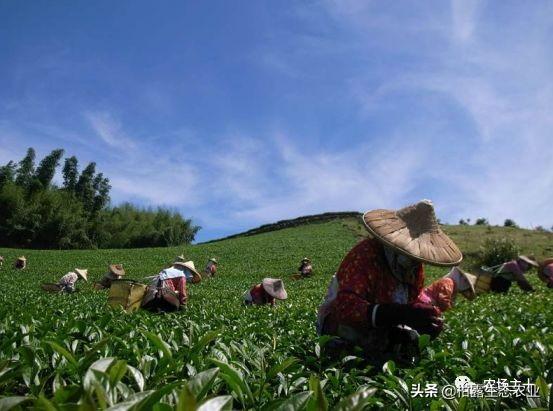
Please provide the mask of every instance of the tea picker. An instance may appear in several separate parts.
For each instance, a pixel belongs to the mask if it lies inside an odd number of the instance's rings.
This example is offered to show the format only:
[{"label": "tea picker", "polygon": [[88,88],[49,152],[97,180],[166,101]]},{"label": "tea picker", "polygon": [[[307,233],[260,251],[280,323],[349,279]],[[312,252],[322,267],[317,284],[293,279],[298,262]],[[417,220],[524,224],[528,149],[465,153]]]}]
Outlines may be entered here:
[{"label": "tea picker", "polygon": [[21,256],[17,258],[14,264],[14,268],[17,269],[25,269],[27,266],[27,260],[25,256]]},{"label": "tea picker", "polygon": [[313,273],[313,269],[311,260],[307,257],[304,257],[301,261],[299,266],[298,271],[301,277],[301,278],[310,277]]},{"label": "tea picker", "polygon": [[213,277],[216,275],[218,267],[218,262],[216,258],[210,258],[204,270],[205,273],[207,277]]},{"label": "tea picker", "polygon": [[177,258],[171,267],[164,269],[157,275],[152,278],[152,283],[148,288],[142,302],[142,307],[153,312],[163,312],[176,311],[185,305],[188,297],[186,287],[188,273],[192,282],[197,283],[201,281],[201,275],[196,271],[192,261],[186,261],[184,262]]},{"label": "tea picker", "polygon": [[545,283],[548,288],[553,288],[553,258],[548,258],[539,263],[538,271],[538,275],[541,281]]},{"label": "tea picker", "polygon": [[353,247],[345,257],[332,279],[325,300],[318,311],[317,330],[319,335],[329,335],[334,337],[325,347],[330,356],[350,355],[357,346],[369,363],[380,365],[391,359],[401,364],[409,364],[417,358],[419,334],[426,334],[435,339],[443,329],[442,309],[450,307],[457,293],[473,294],[475,276],[469,277],[457,270],[450,273],[425,289],[423,264],[446,267],[458,266],[462,259],[462,253],[449,237],[439,227],[432,203],[427,199],[398,210],[379,209],[367,212],[362,217],[370,236]]},{"label": "tea picker", "polygon": [[113,281],[122,279],[126,273],[122,265],[123,264],[109,264],[108,267],[108,271],[100,281],[94,284],[94,288],[98,290],[104,289],[108,289],[112,286]]},{"label": "tea picker", "polygon": [[40,286],[44,291],[53,292],[61,292],[72,293],[78,290],[76,288],[76,283],[81,279],[87,281],[88,274],[88,270],[86,269],[75,268],[72,272],[69,272],[62,277],[57,283],[45,283]]},{"label": "tea picker", "polygon": [[264,278],[260,284],[255,285],[249,290],[244,293],[243,298],[244,304],[249,305],[262,305],[269,304],[274,307],[275,303],[275,300],[286,300],[288,295],[284,287],[284,282],[280,279],[268,278]]},{"label": "tea picker", "polygon": [[491,292],[500,293],[505,293],[510,289],[512,282],[516,282],[521,290],[530,292],[535,290],[524,275],[534,267],[539,267],[539,265],[534,258],[523,255],[519,255],[516,259],[492,267],[482,266],[479,275],[482,277],[488,277],[489,289]]}]

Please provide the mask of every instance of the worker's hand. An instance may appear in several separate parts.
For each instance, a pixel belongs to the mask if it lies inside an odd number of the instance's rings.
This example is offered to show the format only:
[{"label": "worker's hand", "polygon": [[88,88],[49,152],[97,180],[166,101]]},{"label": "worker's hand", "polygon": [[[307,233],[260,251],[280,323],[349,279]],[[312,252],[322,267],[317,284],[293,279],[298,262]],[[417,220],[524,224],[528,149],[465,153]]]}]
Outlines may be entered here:
[{"label": "worker's hand", "polygon": [[411,306],[413,311],[410,320],[411,324],[406,324],[415,329],[421,334],[428,334],[433,339],[439,335],[443,329],[443,321],[440,310],[438,308],[428,304],[416,303]]},{"label": "worker's hand", "polygon": [[433,339],[443,330],[443,322],[439,309],[429,304],[416,303],[411,305],[403,304],[381,304],[376,308],[375,323],[376,327],[391,327],[399,325],[406,325],[416,330],[421,334],[429,334]]}]

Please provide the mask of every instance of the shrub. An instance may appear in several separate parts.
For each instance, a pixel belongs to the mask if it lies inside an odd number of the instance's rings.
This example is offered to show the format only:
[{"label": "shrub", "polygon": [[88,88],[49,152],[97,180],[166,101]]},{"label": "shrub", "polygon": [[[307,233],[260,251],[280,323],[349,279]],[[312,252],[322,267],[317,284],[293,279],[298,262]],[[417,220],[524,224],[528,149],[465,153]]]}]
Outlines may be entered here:
[{"label": "shrub", "polygon": [[504,227],[511,227],[518,228],[518,226],[514,220],[510,219],[506,219],[504,222]]},{"label": "shrub", "polygon": [[481,247],[480,246],[479,261],[480,265],[491,266],[495,266],[515,258],[520,254],[520,249],[514,241],[506,238],[500,239],[487,239]]},{"label": "shrub", "polygon": [[459,225],[468,225],[468,224],[464,219],[460,219],[459,221]]},{"label": "shrub", "polygon": [[478,218],[475,223],[475,225],[489,225],[489,223],[487,219],[485,218]]}]

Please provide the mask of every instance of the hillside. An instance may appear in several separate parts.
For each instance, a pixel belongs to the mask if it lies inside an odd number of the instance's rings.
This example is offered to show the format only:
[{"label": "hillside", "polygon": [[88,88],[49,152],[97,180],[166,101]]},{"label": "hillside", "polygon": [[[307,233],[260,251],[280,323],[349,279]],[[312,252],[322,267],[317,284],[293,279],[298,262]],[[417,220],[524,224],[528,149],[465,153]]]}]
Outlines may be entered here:
[{"label": "hillside", "polygon": [[[477,225],[441,225],[442,229],[449,235],[462,250],[465,258],[464,265],[471,266],[475,264],[480,248],[487,239],[496,239],[507,238],[512,240],[519,245],[523,253],[534,256],[539,259],[553,255],[553,232],[531,230],[520,228]],[[287,228],[298,227],[306,225],[317,224],[333,221],[338,221],[352,232],[356,238],[362,238],[368,234],[362,222],[362,213],[351,211],[349,212],[332,212],[295,218],[264,225],[247,231],[222,238],[209,241],[202,244],[213,243],[230,239],[253,236],[263,233],[273,232]]]},{"label": "hillside", "polygon": [[[7,264],[0,269],[0,278],[3,288],[0,299],[0,395],[29,396],[29,404],[42,395],[57,407],[86,400],[94,408],[102,408],[134,398],[163,398],[164,403],[175,404],[177,398],[165,395],[173,389],[178,393],[186,382],[202,371],[220,373],[206,387],[198,401],[205,397],[231,395],[234,409],[249,409],[296,403],[291,409],[302,409],[310,395],[308,380],[314,376],[324,383],[324,396],[332,407],[349,394],[374,388],[377,392],[365,391],[368,404],[397,408],[406,407],[401,397],[410,398],[401,388],[416,381],[453,382],[458,375],[467,375],[480,382],[487,378],[551,378],[550,371],[553,367],[553,337],[548,328],[553,321],[553,312],[543,309],[553,304],[553,292],[540,284],[534,274],[529,277],[538,290],[530,296],[515,288],[507,295],[484,295],[470,304],[460,298],[457,308],[445,314],[447,327],[440,337],[426,348],[419,367],[375,375],[375,370],[350,368],[356,361],[353,356],[345,364],[320,361],[320,345],[324,343],[315,334],[316,310],[324,295],[330,277],[347,251],[356,243],[364,231],[357,218],[346,217],[209,243],[184,247],[118,250],[52,251],[0,249],[9,263],[19,254],[25,254],[29,260],[29,269],[18,273]],[[106,308],[107,293],[92,290],[91,282],[100,279],[108,263],[122,262],[130,278],[139,279],[156,273],[176,255],[184,252],[201,269],[209,257],[217,257],[221,263],[218,277],[189,287],[190,301],[185,311],[162,316],[140,311],[130,315]],[[506,234],[520,240],[524,251],[535,249],[538,256],[548,251],[551,235],[514,229],[448,226],[444,227],[469,255],[475,252],[485,237]],[[243,292],[266,276],[283,278],[290,298],[273,309],[266,307],[245,308],[240,302]],[[40,282],[53,281],[76,266],[88,268],[91,281],[81,286],[81,292],[71,295],[47,295],[39,289]],[[94,389],[87,371],[94,361],[112,357],[123,361],[104,379],[97,370],[94,379],[105,392]],[[291,277],[304,255],[314,260],[315,277],[294,282]],[[429,409],[431,400],[444,405],[444,400],[417,398],[411,400],[412,409]],[[427,271],[427,282],[446,273],[445,269],[429,267]],[[135,371],[125,371],[128,364],[143,378],[143,385],[137,384]],[[524,399],[503,403],[521,409]],[[120,388],[114,389],[108,378],[120,378]]]}]

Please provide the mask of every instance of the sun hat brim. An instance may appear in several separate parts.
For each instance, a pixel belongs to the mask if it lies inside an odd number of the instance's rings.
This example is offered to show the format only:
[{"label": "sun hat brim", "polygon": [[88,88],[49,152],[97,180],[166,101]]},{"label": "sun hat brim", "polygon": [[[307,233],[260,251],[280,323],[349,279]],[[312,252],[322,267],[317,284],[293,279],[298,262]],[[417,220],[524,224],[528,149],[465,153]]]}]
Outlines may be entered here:
[{"label": "sun hat brim", "polygon": [[109,269],[110,273],[111,273],[118,276],[123,276],[126,274],[124,269],[122,267],[119,269],[116,264],[111,264],[110,266],[109,264]]},{"label": "sun hat brim", "polygon": [[87,282],[88,281],[87,278],[88,273],[87,270],[79,269],[77,267],[74,271],[76,274]]},{"label": "sun hat brim", "polygon": [[286,300],[288,296],[283,284],[281,289],[277,291],[275,291],[273,285],[276,281],[276,280],[271,278],[267,278],[262,281],[262,286],[265,291],[271,296],[274,298],[281,300]]},{"label": "sun hat brim", "polygon": [[191,263],[191,262],[187,261],[187,262],[176,261],[172,264],[175,266],[178,266],[189,269],[192,272],[193,276],[192,283],[196,284],[197,283],[201,282],[202,278],[200,274]]},{"label": "sun hat brim", "polygon": [[432,265],[445,267],[459,265],[463,258],[462,253],[452,240],[437,226],[431,231],[417,227],[401,218],[396,211],[383,209],[378,209],[366,212],[363,216],[363,223],[370,233],[374,237],[389,247],[418,261]]},{"label": "sun hat brim", "polygon": [[536,261],[532,259],[527,256],[523,255],[521,255],[517,258],[519,259],[534,267],[539,267],[539,265]]}]

